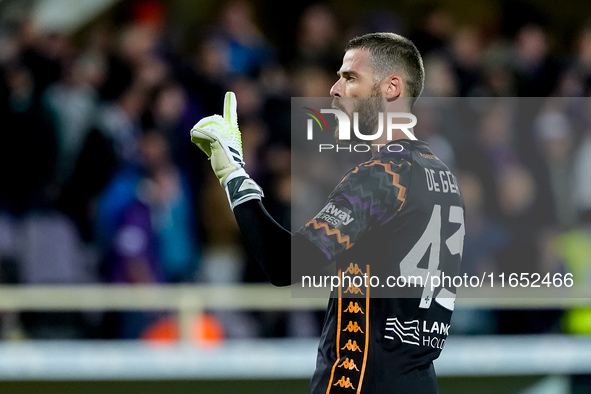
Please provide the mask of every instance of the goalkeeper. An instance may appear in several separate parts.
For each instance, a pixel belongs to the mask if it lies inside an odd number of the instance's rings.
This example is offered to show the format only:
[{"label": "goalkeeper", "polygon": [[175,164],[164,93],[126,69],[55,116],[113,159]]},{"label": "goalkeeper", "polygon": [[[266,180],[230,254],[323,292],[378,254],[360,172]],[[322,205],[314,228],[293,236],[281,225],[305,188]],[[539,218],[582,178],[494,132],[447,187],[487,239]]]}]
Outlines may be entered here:
[{"label": "goalkeeper", "polygon": [[[212,115],[201,120],[191,129],[191,140],[210,157],[212,168],[226,193],[247,247],[275,286],[291,285],[301,272],[307,275],[334,264],[334,274],[346,272],[358,275],[374,274],[400,276],[456,275],[460,265],[464,233],[463,199],[454,176],[423,142],[400,130],[393,133],[391,141],[384,135],[373,142],[384,147],[374,152],[370,161],[362,163],[347,173],[331,194],[324,210],[294,234],[282,228],[267,212],[262,203],[263,191],[245,171],[234,93],[227,92],[222,115]],[[455,298],[455,288],[417,288],[411,297],[376,297],[375,289],[345,289],[338,287],[330,298],[319,347],[316,368],[311,383],[312,394],[363,393],[437,393],[437,382],[433,362],[439,355],[447,336]],[[374,33],[352,39],[347,45],[337,81],[330,90],[336,108],[344,97],[382,97],[381,103],[405,103],[407,112],[424,87],[424,71],[421,57],[415,46],[408,39],[392,33]],[[368,134],[378,129],[377,116],[375,122],[366,124]],[[290,250],[298,251],[297,260],[291,264]],[[357,293],[356,297],[344,296],[350,291]],[[428,269],[420,263],[428,260]],[[359,113],[368,108],[359,106]],[[386,149],[393,144],[397,149]]]}]

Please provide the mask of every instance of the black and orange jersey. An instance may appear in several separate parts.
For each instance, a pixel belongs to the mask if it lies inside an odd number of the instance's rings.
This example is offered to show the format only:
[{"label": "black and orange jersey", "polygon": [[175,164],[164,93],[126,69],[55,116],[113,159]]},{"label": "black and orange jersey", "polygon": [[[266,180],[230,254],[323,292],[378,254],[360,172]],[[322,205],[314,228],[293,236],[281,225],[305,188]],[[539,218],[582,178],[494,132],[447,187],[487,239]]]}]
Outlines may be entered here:
[{"label": "black and orange jersey", "polygon": [[[330,298],[318,352],[316,371],[312,379],[312,393],[436,393],[437,385],[432,363],[440,354],[448,334],[455,298],[455,290],[452,281],[441,281],[458,275],[464,239],[464,203],[456,179],[447,166],[438,159],[423,141],[399,140],[382,147],[371,159],[349,171],[331,194],[325,207],[298,232],[318,247],[326,257],[335,262],[335,275],[343,279]],[[435,276],[439,281],[430,281]]]}]

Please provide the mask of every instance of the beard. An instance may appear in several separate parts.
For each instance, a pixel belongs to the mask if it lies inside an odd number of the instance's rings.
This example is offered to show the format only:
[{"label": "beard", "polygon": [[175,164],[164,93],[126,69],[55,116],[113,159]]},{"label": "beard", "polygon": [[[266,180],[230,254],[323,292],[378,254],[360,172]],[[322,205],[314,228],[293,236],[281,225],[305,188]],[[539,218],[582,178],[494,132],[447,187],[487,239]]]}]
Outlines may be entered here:
[{"label": "beard", "polygon": [[[346,106],[352,108],[344,108],[338,105],[335,99],[334,105],[347,114],[349,118],[351,127],[353,127],[354,121],[353,114],[358,113],[358,128],[359,132],[365,135],[370,135],[375,133],[379,125],[380,118],[383,114],[385,108],[379,85],[375,84],[371,89],[369,97],[349,98],[340,98]],[[334,138],[337,143],[347,142],[368,143],[356,137],[355,133],[351,132],[351,141],[344,141],[339,139],[339,125],[337,120],[337,125],[334,131]]]}]

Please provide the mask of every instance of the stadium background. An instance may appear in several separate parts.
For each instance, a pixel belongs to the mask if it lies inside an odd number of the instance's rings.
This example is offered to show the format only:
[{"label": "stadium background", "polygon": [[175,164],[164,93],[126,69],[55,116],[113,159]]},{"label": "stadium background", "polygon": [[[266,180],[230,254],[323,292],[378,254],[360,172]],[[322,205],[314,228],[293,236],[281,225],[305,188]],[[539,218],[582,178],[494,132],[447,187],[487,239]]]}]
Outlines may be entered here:
[{"label": "stadium background", "polygon": [[[335,1],[319,2],[147,0],[133,1],[0,0],[0,279],[4,289],[50,285],[129,285],[133,286],[238,285],[264,282],[264,275],[242,250],[239,233],[222,191],[202,154],[188,140],[188,130],[200,117],[219,112],[225,90],[236,91],[248,172],[264,186],[267,209],[285,226],[290,226],[290,97],[326,97],[341,62],[344,45],[352,36],[371,31],[391,31],[410,36],[424,56],[427,76],[424,96],[443,97],[588,97],[591,85],[591,12],[584,1],[553,2],[549,1]],[[428,139],[459,173],[468,208],[465,265],[476,271],[514,260],[578,271],[581,279],[591,277],[591,218],[591,132],[585,116],[579,125],[539,131],[507,129],[501,138],[477,129],[470,135],[429,134]],[[179,337],[171,310],[138,311],[84,310],[45,311],[5,306],[0,318],[2,343],[27,346],[61,340],[74,353],[76,340],[96,344],[130,340],[146,344]],[[283,377],[179,379],[151,381],[41,378],[23,369],[22,375],[6,376],[0,384],[2,392],[41,392],[49,386],[62,392],[120,391],[215,392],[305,392],[306,380]],[[486,307],[459,309],[452,323],[451,335],[499,339],[525,335],[546,338],[581,336],[591,332],[587,310],[549,301],[547,307],[510,309]],[[319,333],[323,309],[259,311],[253,310],[207,310],[209,340],[236,341],[315,339]],[[574,370],[495,377],[442,376],[442,392],[590,392],[591,365]]]}]

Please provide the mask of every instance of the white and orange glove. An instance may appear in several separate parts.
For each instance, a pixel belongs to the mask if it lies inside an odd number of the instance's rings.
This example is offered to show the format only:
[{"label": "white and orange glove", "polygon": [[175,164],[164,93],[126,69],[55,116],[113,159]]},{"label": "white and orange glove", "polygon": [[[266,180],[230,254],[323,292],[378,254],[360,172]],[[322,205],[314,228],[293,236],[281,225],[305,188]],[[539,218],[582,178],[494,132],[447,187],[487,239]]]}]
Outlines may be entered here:
[{"label": "white and orange glove", "polygon": [[209,158],[214,172],[221,184],[225,189],[232,209],[244,202],[255,199],[260,200],[264,195],[259,185],[249,177],[244,168],[241,134],[238,125],[236,95],[232,92],[227,92],[224,99],[223,116],[214,115],[203,118],[191,129],[191,141],[199,147]]}]

